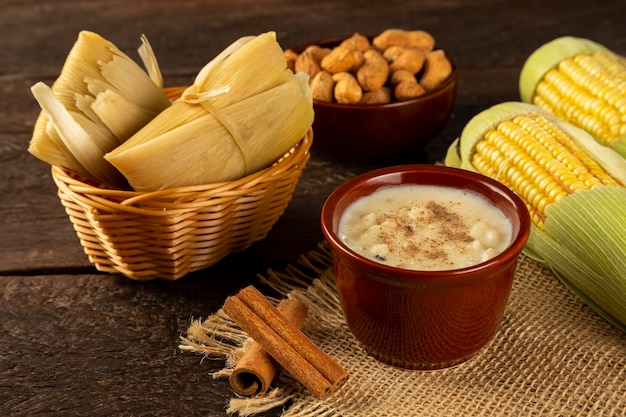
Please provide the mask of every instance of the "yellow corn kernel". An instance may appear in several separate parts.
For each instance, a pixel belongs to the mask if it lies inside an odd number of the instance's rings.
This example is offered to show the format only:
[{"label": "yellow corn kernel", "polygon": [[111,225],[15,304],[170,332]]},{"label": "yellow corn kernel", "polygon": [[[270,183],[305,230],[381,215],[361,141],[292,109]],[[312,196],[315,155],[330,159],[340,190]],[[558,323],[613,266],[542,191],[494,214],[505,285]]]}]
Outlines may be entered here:
[{"label": "yellow corn kernel", "polygon": [[592,52],[580,53],[560,62],[556,68],[548,71],[536,87],[532,102],[561,118],[589,132],[599,141],[607,146],[611,146],[626,134],[626,60],[610,51],[601,50]]},{"label": "yellow corn kernel", "polygon": [[[623,252],[626,244],[626,158],[614,149],[602,145],[589,133],[528,102],[506,102],[495,105],[472,118],[447,151],[445,165],[482,173],[505,184],[512,189],[525,201],[534,223],[524,250],[525,254],[540,261],[549,268],[591,308],[620,329],[626,332],[626,306],[623,296],[626,292],[626,259]],[[527,70],[521,85],[524,99],[528,98],[535,80],[544,75],[543,67],[536,70]],[[569,54],[572,48],[556,48],[565,54]],[[533,62],[540,64],[549,64],[548,60],[539,59]]]},{"label": "yellow corn kernel", "polygon": [[589,189],[597,185],[621,186],[621,185],[592,158],[569,136],[541,115],[537,114],[523,114],[501,122],[494,128],[488,131],[476,145],[471,163],[478,171],[503,183],[520,195],[525,202],[535,224],[542,228],[545,220],[545,210],[547,206],[577,191]]}]

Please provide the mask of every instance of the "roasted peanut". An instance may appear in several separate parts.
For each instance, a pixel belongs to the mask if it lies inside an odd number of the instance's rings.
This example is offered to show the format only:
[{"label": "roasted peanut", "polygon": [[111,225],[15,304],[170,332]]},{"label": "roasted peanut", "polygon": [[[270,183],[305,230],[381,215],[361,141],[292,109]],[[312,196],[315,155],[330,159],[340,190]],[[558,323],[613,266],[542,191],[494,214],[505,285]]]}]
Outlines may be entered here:
[{"label": "roasted peanut", "polygon": [[402,101],[418,97],[426,93],[426,91],[418,82],[415,76],[410,72],[406,70],[398,70],[392,74],[390,82],[393,87],[394,96],[398,100]]},{"label": "roasted peanut", "polygon": [[360,103],[363,104],[383,104],[391,102],[392,98],[392,93],[390,87],[383,87],[379,89],[374,91],[368,91],[363,93]]},{"label": "roasted peanut", "polygon": [[409,41],[407,46],[410,48],[425,50],[429,51],[434,49],[435,45],[435,40],[433,36],[429,33],[425,31],[421,30],[415,30],[413,31],[409,31],[408,36]]},{"label": "roasted peanut", "polygon": [[404,81],[397,85],[394,89],[394,95],[397,100],[402,101],[412,99],[423,95],[427,92],[420,84],[416,82]]},{"label": "roasted peanut", "polygon": [[416,49],[433,50],[435,43],[435,39],[431,34],[425,31],[421,30],[408,31],[406,30],[392,28],[394,29],[387,29],[373,39],[372,43],[377,49],[384,50],[391,46],[402,46]]},{"label": "roasted peanut", "polygon": [[313,99],[322,101],[333,102],[335,81],[333,79],[332,74],[326,71],[322,70],[316,74],[310,82],[310,86]]},{"label": "roasted peanut", "polygon": [[295,62],[294,67],[295,72],[303,72],[309,75],[310,78],[312,79],[321,69],[319,62],[315,58],[315,54],[311,51],[305,50],[298,56]]},{"label": "roasted peanut", "polygon": [[284,51],[285,58],[287,62],[287,67],[294,72],[295,72],[295,63],[298,57],[298,53],[297,53],[291,49],[288,49]]},{"label": "roasted peanut", "polygon": [[413,74],[417,74],[423,67],[425,59],[425,51],[421,50],[399,46],[391,46],[384,51],[383,56],[389,63],[389,68],[392,73],[400,69],[407,70]]},{"label": "roasted peanut", "polygon": [[357,79],[363,90],[372,91],[380,89],[387,81],[389,73],[389,65],[380,52],[370,49],[363,54],[365,61],[363,65],[357,70]]},{"label": "roasted peanut", "polygon": [[432,91],[438,87],[449,77],[452,72],[452,67],[443,50],[435,50],[426,55],[423,74],[420,79],[420,83],[425,90]]},{"label": "roasted peanut", "polygon": [[382,51],[383,56],[388,62],[392,62],[405,52],[407,48],[402,46],[391,46]]},{"label": "roasted peanut", "polygon": [[308,49],[312,52],[314,57],[316,61],[321,63],[325,56],[329,54],[332,50],[332,48],[322,48],[321,46],[313,45],[312,45],[307,48]]},{"label": "roasted peanut", "polygon": [[358,33],[355,33],[350,37],[341,42],[340,46],[346,47],[354,51],[365,52],[370,49],[371,45],[369,39],[365,36]]},{"label": "roasted peanut", "polygon": [[321,68],[333,74],[341,72],[346,72],[350,70],[354,62],[354,54],[352,50],[345,47],[338,46],[330,50],[332,51],[321,60]]},{"label": "roasted peanut", "polygon": [[332,75],[332,77],[335,82],[334,93],[335,100],[339,103],[350,104],[355,104],[360,102],[363,92],[358,82],[354,76],[347,72],[341,72]]},{"label": "roasted peanut", "polygon": [[410,72],[406,70],[398,70],[391,74],[390,80],[390,84],[393,88],[399,84],[404,81],[409,81],[414,80],[417,82],[415,75]]},{"label": "roasted peanut", "polygon": [[354,61],[352,67],[349,72],[353,74],[357,74],[356,73],[360,67],[364,64],[365,60],[364,53],[360,51],[353,51],[354,59]]},{"label": "roasted peanut", "polygon": [[324,57],[330,53],[332,49],[330,48],[324,48],[318,45],[310,45],[304,50],[309,53],[310,53],[315,61],[319,64]]}]

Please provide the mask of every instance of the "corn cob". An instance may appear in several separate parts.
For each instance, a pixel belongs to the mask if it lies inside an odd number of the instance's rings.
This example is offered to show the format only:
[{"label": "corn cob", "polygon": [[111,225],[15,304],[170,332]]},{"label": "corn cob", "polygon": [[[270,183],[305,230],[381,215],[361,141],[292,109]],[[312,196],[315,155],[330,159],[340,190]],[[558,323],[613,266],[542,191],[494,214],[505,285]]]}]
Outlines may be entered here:
[{"label": "corn cob", "polygon": [[605,47],[590,40],[571,37],[562,37],[545,44],[530,55],[523,67],[520,77],[520,92],[522,101],[535,104],[561,118],[587,131],[599,142],[614,149],[626,158],[626,58],[614,53]]},{"label": "corn cob", "polygon": [[475,116],[464,129],[460,137],[451,146],[446,157],[446,164],[478,172],[498,180],[512,189],[525,201],[533,221],[531,234],[525,249],[526,254],[548,265],[561,280],[601,315],[620,329],[626,331],[626,217],[626,160],[612,150],[600,144],[586,132],[534,105],[525,103],[502,103]]}]

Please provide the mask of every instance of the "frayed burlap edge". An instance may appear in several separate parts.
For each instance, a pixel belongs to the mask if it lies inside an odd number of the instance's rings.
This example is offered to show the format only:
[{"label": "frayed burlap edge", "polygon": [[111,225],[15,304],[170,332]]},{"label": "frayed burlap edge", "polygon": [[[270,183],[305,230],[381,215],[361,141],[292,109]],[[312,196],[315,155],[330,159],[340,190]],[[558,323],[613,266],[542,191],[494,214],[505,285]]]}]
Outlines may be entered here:
[{"label": "frayed burlap edge", "polygon": [[[285,297],[298,299],[307,305],[308,313],[303,329],[307,333],[314,332],[313,328],[330,324],[335,326],[344,324],[342,316],[329,315],[328,311],[339,311],[340,305],[336,293],[328,290],[334,287],[333,276],[327,271],[332,262],[326,245],[322,242],[317,249],[300,257],[296,266],[290,265],[283,271],[268,270],[266,275],[259,275],[260,282]],[[204,320],[193,320],[187,331],[187,336],[181,337],[180,349],[201,354],[207,357],[217,357],[226,359],[226,365],[222,370],[212,373],[213,378],[228,378],[251,340],[225,313],[222,308]],[[283,413],[282,417],[329,417],[340,416],[287,375],[280,373],[273,385],[277,386],[264,395],[250,398],[236,395],[230,400],[227,413],[246,417],[258,414],[277,407],[292,403]],[[276,305],[279,299],[268,297]]]},{"label": "frayed burlap edge", "polygon": [[[282,417],[384,417],[414,415],[433,417],[506,416],[613,417],[626,415],[626,335],[610,325],[587,307],[545,268],[529,258],[521,257],[510,301],[500,330],[492,342],[477,357],[458,367],[431,372],[410,372],[387,366],[371,359],[354,339],[345,324],[335,289],[328,246],[321,244],[318,248],[302,256],[297,263],[280,272],[270,270],[259,278],[264,290],[303,301],[310,310],[302,330],[350,372],[350,379],[339,391],[321,402],[284,372],[280,374],[267,395],[255,398],[233,397],[226,412],[246,417],[283,406]],[[225,369],[212,374],[216,378],[227,377],[250,340],[221,310],[203,320],[194,321],[179,346],[183,350],[226,359]]]}]

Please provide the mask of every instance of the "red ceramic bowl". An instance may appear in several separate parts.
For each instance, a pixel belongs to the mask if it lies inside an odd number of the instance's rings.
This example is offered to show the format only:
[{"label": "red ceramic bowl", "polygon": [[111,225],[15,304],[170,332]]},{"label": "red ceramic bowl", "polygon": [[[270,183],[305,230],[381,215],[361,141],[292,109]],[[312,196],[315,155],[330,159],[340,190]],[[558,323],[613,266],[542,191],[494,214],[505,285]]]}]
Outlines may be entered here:
[{"label": "red ceramic bowl", "polygon": [[[492,338],[500,325],[511,290],[518,257],[528,239],[530,228],[530,217],[522,200],[507,187],[483,175],[455,168],[431,165],[406,165],[375,170],[356,177],[339,186],[328,198],[323,207],[321,217],[322,230],[331,249],[336,284],[346,322],[356,338],[374,358],[397,367],[413,369],[437,369],[457,365],[476,355]],[[509,219],[513,227],[512,243],[504,252],[481,264],[460,269],[443,271],[415,271],[388,266],[363,257],[348,247],[338,236],[338,225],[343,212],[352,202],[381,188],[401,184],[426,184],[472,190],[482,195]]]},{"label": "red ceramic bowl", "polygon": [[[446,55],[453,68],[453,73],[438,89],[418,98],[405,101],[396,101],[386,104],[342,104],[314,100],[313,105],[315,113],[313,128],[315,139],[312,147],[332,156],[354,160],[371,160],[388,157],[412,149],[417,149],[432,140],[444,127],[452,114],[456,101],[458,79],[459,75],[453,57]],[[317,45],[331,48],[340,44],[347,36],[325,38],[305,43],[291,49],[299,53],[311,45]]]}]

